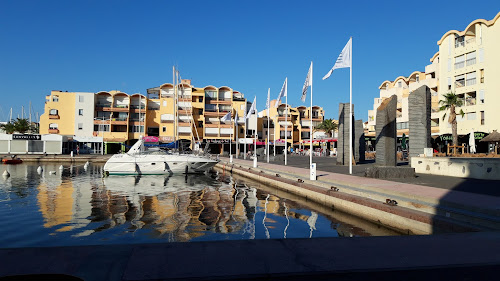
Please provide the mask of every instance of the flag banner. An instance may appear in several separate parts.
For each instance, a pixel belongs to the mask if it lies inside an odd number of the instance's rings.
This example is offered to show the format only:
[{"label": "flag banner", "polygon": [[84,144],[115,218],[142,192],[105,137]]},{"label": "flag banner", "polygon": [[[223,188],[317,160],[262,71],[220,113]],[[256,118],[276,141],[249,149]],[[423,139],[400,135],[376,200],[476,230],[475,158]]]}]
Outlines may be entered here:
[{"label": "flag banner", "polygon": [[226,115],[221,118],[221,122],[231,121],[231,112],[228,112]]},{"label": "flag banner", "polygon": [[268,90],[268,94],[266,103],[267,115],[269,118],[270,112],[270,87]]},{"label": "flag banner", "polygon": [[256,97],[254,97],[254,100],[247,114],[246,115],[246,119],[250,118],[251,114],[255,112],[256,108]]},{"label": "flag banner", "polygon": [[332,68],[322,79],[323,80],[329,78],[333,71],[334,70],[340,68],[344,68],[351,67],[352,65],[352,38],[350,38],[337,59],[337,60],[335,64]]},{"label": "flag banner", "polygon": [[304,101],[305,103],[308,87],[312,85],[312,66],[313,68],[312,61],[305,81],[303,86],[301,99],[303,103]]},{"label": "flag banner", "polygon": [[275,106],[277,109],[280,104],[281,100],[281,98],[288,96],[287,95],[287,78],[286,78],[279,95],[276,102]]}]

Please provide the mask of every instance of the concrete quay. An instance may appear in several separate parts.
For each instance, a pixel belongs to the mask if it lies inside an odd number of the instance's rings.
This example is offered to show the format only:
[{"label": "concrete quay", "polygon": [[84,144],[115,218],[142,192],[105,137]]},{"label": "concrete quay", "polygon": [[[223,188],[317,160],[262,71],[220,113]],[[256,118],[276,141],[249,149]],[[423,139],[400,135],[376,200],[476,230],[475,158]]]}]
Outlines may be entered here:
[{"label": "concrete quay", "polygon": [[[309,181],[309,169],[259,162],[257,168],[252,168],[252,161],[237,159],[233,159],[233,164],[229,164],[226,158],[219,163],[218,167],[259,182],[295,194],[324,205],[408,234],[431,234],[447,232],[481,231],[500,230],[500,197],[470,192],[458,191],[451,188],[440,188],[401,182],[369,178],[329,172],[323,170],[317,171],[318,181]],[[397,201],[397,207],[387,203],[387,199]]]}]

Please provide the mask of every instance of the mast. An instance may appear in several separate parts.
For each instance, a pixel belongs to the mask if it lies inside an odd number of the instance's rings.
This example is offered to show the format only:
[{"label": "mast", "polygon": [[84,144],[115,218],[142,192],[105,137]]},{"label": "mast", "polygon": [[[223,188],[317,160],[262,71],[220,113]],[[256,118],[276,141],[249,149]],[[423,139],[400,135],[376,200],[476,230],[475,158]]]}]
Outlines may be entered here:
[{"label": "mast", "polygon": [[10,109],[10,113],[9,122],[8,120],[9,124],[12,120],[12,106]]},{"label": "mast", "polygon": [[313,124],[312,120],[313,106],[313,82],[312,84],[313,68],[312,70],[313,64],[311,60],[311,79],[310,83],[311,89],[311,99],[310,118],[310,168],[311,170],[312,163],[313,145]]},{"label": "mast", "polygon": [[173,103],[174,109],[174,132],[173,136],[176,147],[178,149],[177,139],[176,135],[177,137],[177,91],[175,83],[175,66],[173,66],[173,73],[172,71],[173,79],[174,98],[174,105]]},{"label": "mast", "polygon": [[29,123],[31,126],[31,120],[32,122],[31,117],[31,100],[29,103]]},{"label": "mast", "polygon": [[[285,151],[284,149],[285,155],[285,167],[287,164],[287,144],[288,140],[287,136],[288,118],[288,107],[287,96],[289,95],[286,95],[285,98],[286,98],[285,105],[286,116],[285,117]],[[287,83],[287,79],[286,77],[286,81]],[[286,86],[287,88],[287,84],[286,82]],[[287,93],[287,90],[286,91]]]},{"label": "mast", "polygon": [[268,94],[267,107],[268,105],[267,112],[267,139],[266,143],[267,147],[266,146],[267,163],[269,163],[269,153],[270,155],[269,147],[269,143],[270,121],[269,114],[270,116],[270,109],[269,111],[270,102],[269,98],[270,94],[270,88],[268,88]]}]

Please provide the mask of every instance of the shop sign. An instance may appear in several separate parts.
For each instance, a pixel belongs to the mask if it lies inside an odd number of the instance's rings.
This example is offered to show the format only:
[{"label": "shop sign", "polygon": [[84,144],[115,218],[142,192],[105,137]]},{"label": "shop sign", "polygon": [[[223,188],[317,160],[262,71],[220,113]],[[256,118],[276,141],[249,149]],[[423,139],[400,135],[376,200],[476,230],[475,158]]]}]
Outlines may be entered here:
[{"label": "shop sign", "polygon": [[171,136],[162,136],[159,138],[161,142],[165,143],[168,142],[173,142],[174,140],[175,139]]},{"label": "shop sign", "polygon": [[210,144],[228,144],[229,142],[229,140],[227,139],[204,139],[205,143]]},{"label": "shop sign", "polygon": [[41,140],[41,135],[22,134],[13,134],[12,139],[15,140]]},{"label": "shop sign", "polygon": [[488,135],[490,134],[483,132],[474,132],[474,139],[476,140],[480,140],[487,136]]}]

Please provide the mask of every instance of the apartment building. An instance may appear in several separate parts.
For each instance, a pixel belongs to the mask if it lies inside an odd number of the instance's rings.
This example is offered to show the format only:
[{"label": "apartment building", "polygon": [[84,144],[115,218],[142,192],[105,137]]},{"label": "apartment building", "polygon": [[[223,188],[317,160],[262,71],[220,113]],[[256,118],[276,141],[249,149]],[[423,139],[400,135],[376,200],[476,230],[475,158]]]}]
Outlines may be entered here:
[{"label": "apartment building", "polygon": [[[471,130],[488,133],[499,129],[498,121],[500,117],[500,113],[498,109],[500,102],[500,79],[496,79],[500,74],[500,25],[499,20],[500,12],[491,20],[478,19],[471,22],[463,31],[451,30],[445,33],[437,43],[439,47],[439,71],[442,77],[439,82],[439,97],[451,91],[458,95],[463,100],[463,105],[456,110],[463,110],[464,116],[457,116],[458,134],[463,135],[468,134]],[[451,125],[446,121],[441,121],[439,131],[443,134],[451,134]]]},{"label": "apartment building", "polygon": [[[275,139],[277,144],[284,146],[285,140],[285,130],[287,134],[288,147],[298,146],[306,141],[309,141],[312,128],[320,124],[324,119],[324,111],[322,107],[316,106],[311,107],[301,106],[294,108],[289,105],[283,103],[276,107],[276,100],[272,100],[270,103],[270,109],[269,113],[270,125],[267,129],[267,110],[263,110],[259,114],[263,119],[263,138],[267,138],[267,134],[270,134],[269,139],[273,143]],[[288,110],[288,119],[287,117],[286,110]],[[312,127],[311,124],[311,114],[312,116]]]},{"label": "apartment building", "polygon": [[[68,92],[54,91],[46,97],[45,112],[40,119],[40,134],[59,134],[65,137],[63,153],[75,152],[77,145],[82,153],[117,153],[126,149],[125,145],[131,145],[141,136],[155,137],[158,143],[167,143],[177,140],[187,143],[191,149],[206,147],[212,153],[230,152],[229,143],[233,154],[244,151],[244,145],[252,145],[256,134],[258,140],[257,144],[262,146],[269,132],[271,141],[276,134],[277,143],[284,145],[285,124],[288,126],[288,139],[289,147],[308,138],[311,131],[310,116],[313,116],[313,127],[322,122],[324,117],[323,108],[316,106],[311,108],[303,106],[296,108],[288,107],[289,117],[285,121],[285,104],[271,108],[271,125],[267,129],[267,115],[253,114],[246,120],[245,115],[251,105],[243,94],[227,86],[217,87],[211,85],[200,88],[192,85],[190,80],[184,79],[178,84],[165,83],[160,86],[147,89],[147,95],[137,94],[130,95],[120,91],[103,91],[96,93]],[[220,119],[230,112],[232,119],[225,121]],[[273,125],[279,123],[279,128]]]},{"label": "apartment building", "polygon": [[409,94],[424,85],[430,88],[431,92],[431,134],[439,135],[439,123],[438,82],[439,71],[437,66],[439,59],[436,55],[431,60],[431,64],[426,67],[426,72],[415,71],[407,77],[401,76],[397,77],[394,81],[384,81],[379,87],[380,93],[379,97],[374,99],[373,109],[368,111],[368,121],[367,125],[368,129],[367,137],[374,137],[375,133],[376,115],[377,109],[386,98],[396,95],[398,100],[397,105],[396,122],[397,134],[400,138],[403,133],[409,137],[409,110],[411,110],[408,100]]}]

